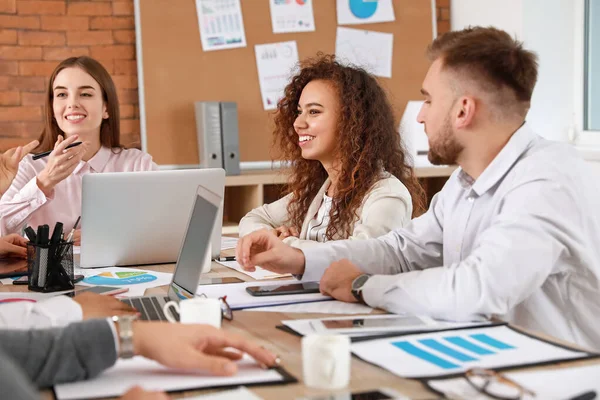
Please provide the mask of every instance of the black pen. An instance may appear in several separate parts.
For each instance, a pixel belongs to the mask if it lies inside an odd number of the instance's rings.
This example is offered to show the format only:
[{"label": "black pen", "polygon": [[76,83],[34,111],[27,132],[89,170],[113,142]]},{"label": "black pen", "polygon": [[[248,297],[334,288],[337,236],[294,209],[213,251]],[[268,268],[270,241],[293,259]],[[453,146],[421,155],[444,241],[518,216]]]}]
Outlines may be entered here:
[{"label": "black pen", "polygon": [[234,256],[227,256],[225,257],[220,257],[216,260],[219,261],[223,262],[226,261],[236,261],[236,257]]},{"label": "black pen", "polygon": [[[50,155],[53,150],[49,151],[47,151],[42,153],[34,154],[32,158],[34,160],[45,157],[49,155]],[[84,142],[74,142],[66,147],[66,149],[67,149],[81,145]]]},{"label": "black pen", "polygon": [[575,396],[568,399],[569,400],[592,400],[596,398],[596,392],[592,390],[593,391],[588,391]]}]

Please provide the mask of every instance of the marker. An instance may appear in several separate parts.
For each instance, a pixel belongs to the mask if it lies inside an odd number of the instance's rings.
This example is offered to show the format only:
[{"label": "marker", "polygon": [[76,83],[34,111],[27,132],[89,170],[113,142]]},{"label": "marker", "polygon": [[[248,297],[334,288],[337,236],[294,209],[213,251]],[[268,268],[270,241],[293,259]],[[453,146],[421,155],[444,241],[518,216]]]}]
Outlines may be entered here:
[{"label": "marker", "polygon": [[224,257],[220,257],[216,260],[219,261],[223,262],[226,261],[235,261],[236,259],[236,257],[234,256],[228,256]]},{"label": "marker", "polygon": [[[50,155],[53,150],[49,151],[48,151],[41,153],[40,153],[33,155],[32,159],[35,160],[45,157],[49,155]],[[66,149],[67,149],[81,145],[84,142],[74,142],[66,147]]]}]

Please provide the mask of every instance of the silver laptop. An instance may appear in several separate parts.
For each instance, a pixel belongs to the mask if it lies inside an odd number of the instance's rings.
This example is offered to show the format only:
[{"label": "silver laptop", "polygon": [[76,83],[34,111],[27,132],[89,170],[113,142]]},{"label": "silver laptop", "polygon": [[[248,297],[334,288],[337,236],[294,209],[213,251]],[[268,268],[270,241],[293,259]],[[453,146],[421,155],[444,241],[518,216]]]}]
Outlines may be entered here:
[{"label": "silver laptop", "polygon": [[122,299],[122,301],[137,309],[141,314],[141,320],[166,320],[163,311],[164,304],[170,300],[177,301],[194,297],[197,290],[206,254],[209,249],[209,243],[213,226],[216,222],[219,209],[222,201],[222,197],[201,186],[198,186],[194,202],[187,226],[185,235],[182,241],[172,281],[168,291],[168,296],[147,296]]},{"label": "silver laptop", "polygon": [[[225,174],[224,169],[199,169],[195,170],[182,170],[88,174],[83,177],[82,206],[82,217],[81,222],[82,234],[80,264],[82,268],[109,266],[123,266],[166,263],[172,263],[177,260],[179,247],[183,238],[187,221],[197,187],[201,185],[222,198],[224,194]],[[219,257],[223,207],[221,203],[211,236],[211,258]]]}]

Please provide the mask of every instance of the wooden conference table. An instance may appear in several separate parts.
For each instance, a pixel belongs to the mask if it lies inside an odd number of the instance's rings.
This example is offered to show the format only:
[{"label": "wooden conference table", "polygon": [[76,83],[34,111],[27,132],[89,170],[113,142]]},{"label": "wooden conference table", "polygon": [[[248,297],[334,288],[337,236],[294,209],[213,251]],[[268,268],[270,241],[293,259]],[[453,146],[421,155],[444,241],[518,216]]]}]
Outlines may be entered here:
[{"label": "wooden conference table", "polygon": [[[248,338],[278,354],[282,360],[282,366],[292,375],[298,379],[299,383],[268,386],[254,386],[249,388],[253,393],[267,400],[274,399],[293,399],[297,397],[331,394],[333,392],[308,388],[302,382],[302,372],[301,339],[297,336],[287,333],[275,328],[284,319],[322,318],[328,314],[312,314],[242,311],[234,311],[234,321],[223,321],[223,329],[230,331]],[[356,357],[352,357],[351,374],[351,381],[348,389],[337,391],[342,392],[349,390],[353,392],[370,390],[386,387],[391,388],[413,399],[433,399],[438,397],[429,391],[418,381],[401,378],[385,370],[363,361]],[[212,271],[202,278],[234,276],[247,281],[253,279],[245,275],[213,262]],[[171,394],[172,399],[183,398],[213,392],[215,390],[204,390]],[[159,272],[173,272],[174,264],[143,267],[143,269]],[[0,291],[20,291],[27,290],[27,286],[0,285]],[[146,290],[146,295],[153,294],[165,294],[168,286],[163,286]],[[580,365],[600,362],[595,360],[588,360],[568,365]],[[43,399],[54,399],[50,391],[44,391]],[[554,366],[546,368],[557,368]]]}]

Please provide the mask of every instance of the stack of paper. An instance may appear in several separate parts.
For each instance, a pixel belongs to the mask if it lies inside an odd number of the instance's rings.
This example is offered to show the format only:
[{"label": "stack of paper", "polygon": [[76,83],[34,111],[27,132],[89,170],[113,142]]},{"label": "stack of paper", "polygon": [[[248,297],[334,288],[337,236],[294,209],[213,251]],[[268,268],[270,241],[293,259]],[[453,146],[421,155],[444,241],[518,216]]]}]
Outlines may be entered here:
[{"label": "stack of paper", "polygon": [[335,314],[368,314],[373,311],[373,308],[357,303],[348,303],[335,300],[333,301],[324,301],[308,303],[292,304],[276,306],[254,308],[249,311],[283,312],[288,313],[312,313]]},{"label": "stack of paper", "polygon": [[227,296],[227,301],[232,309],[241,309],[277,305],[303,303],[315,302],[327,300],[333,300],[333,298],[317,293],[286,295],[252,296],[246,291],[246,287],[250,286],[265,285],[274,285],[281,284],[283,281],[270,281],[266,282],[247,282],[235,284],[226,284],[204,285],[199,286],[197,294],[204,294],[210,298],[217,298]]},{"label": "stack of paper", "polygon": [[291,277],[291,274],[280,274],[273,272],[267,270],[257,266],[255,272],[250,272],[243,269],[240,264],[236,261],[225,261],[223,262],[217,262],[220,264],[234,270],[249,276],[256,280],[265,280],[281,278],[286,277]]}]

